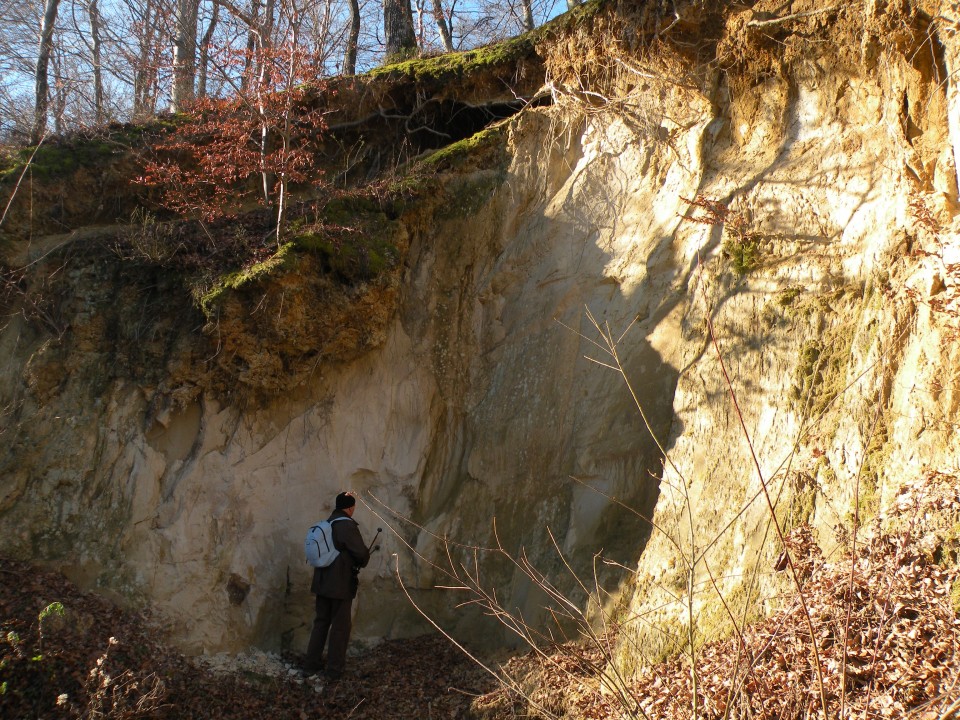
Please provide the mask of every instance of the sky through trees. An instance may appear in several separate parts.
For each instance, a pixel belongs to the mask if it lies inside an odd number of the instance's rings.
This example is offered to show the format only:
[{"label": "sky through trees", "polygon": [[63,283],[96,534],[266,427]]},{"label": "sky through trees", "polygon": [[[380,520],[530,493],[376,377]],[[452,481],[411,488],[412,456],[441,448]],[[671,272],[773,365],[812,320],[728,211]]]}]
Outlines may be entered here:
[{"label": "sky through trees", "polygon": [[[293,44],[312,64],[317,76],[333,76],[347,71],[363,72],[385,61],[384,8],[380,0],[0,0],[0,138],[17,141],[113,121],[141,120],[163,110],[184,108],[196,97],[221,98],[243,94],[251,79],[266,71],[258,59],[276,48]],[[467,49],[519,34],[565,11],[572,0],[409,0],[417,53],[426,54]],[[354,25],[355,60],[346,52]],[[41,70],[45,68],[46,88],[40,88]],[[42,37],[49,37],[45,53]]]}]

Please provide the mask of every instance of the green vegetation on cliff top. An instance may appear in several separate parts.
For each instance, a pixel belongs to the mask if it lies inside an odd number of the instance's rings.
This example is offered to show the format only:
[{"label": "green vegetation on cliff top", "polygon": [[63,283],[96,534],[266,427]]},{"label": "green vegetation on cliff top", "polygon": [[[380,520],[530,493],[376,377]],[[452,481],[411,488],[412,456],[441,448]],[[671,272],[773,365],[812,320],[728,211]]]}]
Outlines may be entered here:
[{"label": "green vegetation on cliff top", "polygon": [[607,4],[608,0],[589,0],[539,27],[522,35],[489,45],[469,50],[419,58],[406,59],[369,71],[365,77],[376,80],[384,78],[398,79],[402,77],[411,78],[418,82],[462,77],[473,73],[516,62],[534,53],[536,45],[544,39],[566,32],[592,18]]}]

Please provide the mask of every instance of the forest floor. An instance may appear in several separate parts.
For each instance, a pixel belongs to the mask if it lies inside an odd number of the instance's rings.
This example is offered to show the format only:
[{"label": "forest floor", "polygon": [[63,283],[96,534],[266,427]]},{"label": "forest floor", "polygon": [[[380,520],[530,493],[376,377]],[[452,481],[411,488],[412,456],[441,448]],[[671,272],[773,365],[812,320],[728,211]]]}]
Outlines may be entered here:
[{"label": "forest floor", "polygon": [[10,720],[32,718],[267,718],[271,720],[341,718],[380,720],[421,718],[448,719],[468,717],[473,698],[494,688],[497,683],[449,642],[438,636],[384,642],[366,653],[349,659],[347,673],[337,682],[305,677],[299,670],[300,657],[254,652],[226,664],[220,655],[205,663],[187,658],[168,645],[145,617],[124,611],[98,595],[81,591],[59,574],[42,570],[25,563],[0,559],[0,717]]},{"label": "forest floor", "polygon": [[[298,668],[301,657],[253,651],[241,656],[188,659],[170,647],[145,616],[122,611],[101,596],[80,591],[62,576],[19,562],[0,560],[0,717],[21,720],[28,718],[267,718],[271,720],[341,718],[363,720],[480,718],[502,720],[520,717],[603,719],[630,717],[664,720],[797,720],[822,717],[897,720],[960,720],[960,542],[941,540],[923,524],[928,519],[960,512],[960,488],[951,476],[938,476],[939,483],[905,488],[896,500],[901,517],[914,516],[896,533],[875,532],[830,560],[822,555],[808,526],[800,526],[786,538],[800,590],[783,598],[781,610],[765,620],[737,629],[732,637],[698,647],[694,666],[686,655],[647,668],[631,681],[611,675],[609,662],[617,637],[545,647],[492,666],[502,677],[500,683],[440,635],[385,642],[349,661],[347,674],[337,682],[304,677]],[[933,500],[920,502],[921,490]]]}]

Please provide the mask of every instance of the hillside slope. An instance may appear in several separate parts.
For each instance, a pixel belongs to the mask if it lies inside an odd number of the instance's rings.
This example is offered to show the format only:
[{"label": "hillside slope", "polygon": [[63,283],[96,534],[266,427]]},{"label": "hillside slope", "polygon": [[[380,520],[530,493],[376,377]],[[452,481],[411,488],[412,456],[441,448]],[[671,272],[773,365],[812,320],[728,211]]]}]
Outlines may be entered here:
[{"label": "hillside slope", "polygon": [[[626,674],[732,629],[719,593],[745,619],[770,614],[792,581],[771,570],[782,550],[766,497],[783,532],[809,523],[824,554],[833,557],[875,519],[895,527],[899,488],[931,471],[956,476],[959,444],[957,158],[960,142],[955,9],[933,2],[774,3],[608,3],[592,7],[496,63],[517,73],[493,75],[485,64],[463,107],[487,106],[486,129],[441,149],[426,144],[382,176],[382,162],[405,138],[372,126],[369,138],[384,141],[346,180],[360,198],[303,198],[305,228],[318,215],[352,218],[365,245],[326,243],[304,231],[282,255],[267,247],[238,274],[209,279],[196,301],[179,266],[131,261],[123,243],[153,229],[113,224],[145,199],[128,193],[62,236],[32,237],[30,217],[21,207],[5,237],[7,322],[0,337],[4,451],[0,463],[0,553],[60,567],[77,582],[156,609],[188,652],[303,646],[310,616],[309,575],[300,557],[301,534],[344,486],[362,493],[357,517],[368,536],[378,524],[394,531],[363,580],[356,625],[361,638],[404,637],[426,627],[396,582],[396,572],[426,612],[473,641],[504,642],[489,621],[451,607],[462,597],[446,589],[466,567],[513,613],[537,623],[544,599],[513,558],[522,556],[579,604],[592,588],[623,628],[615,663]],[[933,536],[938,559],[956,561],[956,521],[947,511]],[[263,221],[252,215],[216,238],[263,234]],[[343,247],[362,247],[381,264],[343,263]],[[414,63],[402,77],[448,93],[447,84],[419,79]],[[100,173],[112,188],[126,170],[121,162]],[[531,103],[512,103],[502,87],[512,77],[515,94]],[[386,113],[356,113],[356,121],[381,123]],[[574,582],[565,563],[591,582]]]}]

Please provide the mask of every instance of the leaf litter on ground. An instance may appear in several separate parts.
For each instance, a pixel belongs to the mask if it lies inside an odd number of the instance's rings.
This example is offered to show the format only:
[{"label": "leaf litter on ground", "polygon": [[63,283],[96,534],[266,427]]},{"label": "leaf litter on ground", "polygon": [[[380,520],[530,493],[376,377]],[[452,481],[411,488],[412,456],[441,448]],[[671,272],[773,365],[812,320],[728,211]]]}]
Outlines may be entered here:
[{"label": "leaf litter on ground", "polygon": [[[826,563],[809,526],[795,528],[786,539],[802,582],[802,591],[812,620],[830,720],[873,719],[960,720],[960,581],[957,566],[960,549],[960,483],[955,476],[931,471],[903,486],[895,498],[887,533],[877,525],[854,547],[847,537],[844,554],[838,560]],[[696,649],[697,717],[701,720],[795,720],[824,717],[811,649],[811,634],[796,595],[770,618],[742,629],[741,634]],[[682,656],[642,671],[627,685],[628,702],[618,701],[616,695],[603,692],[597,672],[584,672],[582,668],[603,666],[609,654],[596,643],[565,643],[511,660],[504,669],[529,695],[525,698],[503,686],[475,701],[475,707],[486,720],[505,720],[519,715],[566,718],[646,718],[650,720],[687,720],[693,716],[693,685],[689,660]]]},{"label": "leaf litter on ground", "polygon": [[[59,573],[42,570],[28,563],[0,559],[0,718],[112,718],[221,718],[285,720],[348,718],[355,720],[406,720],[412,718],[456,719],[468,717],[472,698],[491,689],[493,681],[441,636],[386,641],[348,661],[347,674],[335,683],[319,677],[305,678],[299,669],[302,658],[294,653],[273,654],[255,650],[238,657],[219,656],[188,658],[166,643],[160,629],[146,615],[124,611],[99,595],[80,591]],[[37,618],[54,602],[63,605],[63,616],[47,611],[41,624]]]},{"label": "leaf litter on ground", "polygon": [[[298,656],[250,652],[243,659],[215,656],[197,663],[174,650],[146,615],[122,611],[102,597],[80,591],[60,575],[17,561],[0,560],[0,716],[7,718],[327,718],[382,719],[483,717],[487,720],[543,716],[585,719],[629,717],[611,694],[602,692],[599,676],[609,649],[591,643],[558,645],[511,659],[501,669],[512,678],[524,678],[525,699],[494,681],[441,636],[389,641],[351,660],[350,674],[335,684],[301,676]],[[960,540],[950,534],[960,523],[960,484],[954,476],[930,472],[894,497],[892,532],[875,531],[836,560],[826,563],[808,526],[797,527],[787,538],[813,624],[830,719],[960,720],[960,581],[957,570]],[[822,717],[821,701],[812,664],[811,636],[799,602],[788,598],[779,612],[727,639],[697,648],[697,717],[706,720],[790,720]],[[661,720],[690,719],[693,694],[689,662],[680,657],[641,672],[627,687],[633,716]],[[63,614],[51,610],[53,603],[61,603]]]}]

